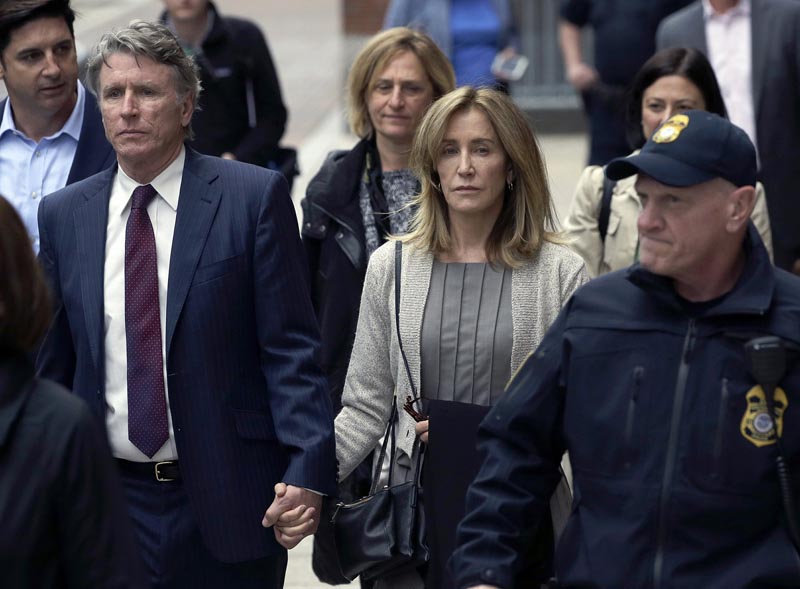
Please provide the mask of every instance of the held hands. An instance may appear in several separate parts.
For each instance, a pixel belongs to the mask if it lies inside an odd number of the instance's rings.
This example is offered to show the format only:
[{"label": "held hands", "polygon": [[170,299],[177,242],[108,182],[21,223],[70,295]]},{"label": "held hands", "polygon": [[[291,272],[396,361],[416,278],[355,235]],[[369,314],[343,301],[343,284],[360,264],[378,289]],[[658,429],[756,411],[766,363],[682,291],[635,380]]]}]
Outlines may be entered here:
[{"label": "held hands", "polygon": [[424,443],[428,443],[429,420],[426,420],[415,423],[415,430],[416,434],[420,439]]},{"label": "held hands", "polygon": [[303,538],[316,532],[318,525],[318,515],[321,510],[322,497],[304,488],[279,483],[275,485],[275,498],[267,510],[262,521],[262,527],[273,527],[275,536],[279,544],[288,549],[294,548]]}]

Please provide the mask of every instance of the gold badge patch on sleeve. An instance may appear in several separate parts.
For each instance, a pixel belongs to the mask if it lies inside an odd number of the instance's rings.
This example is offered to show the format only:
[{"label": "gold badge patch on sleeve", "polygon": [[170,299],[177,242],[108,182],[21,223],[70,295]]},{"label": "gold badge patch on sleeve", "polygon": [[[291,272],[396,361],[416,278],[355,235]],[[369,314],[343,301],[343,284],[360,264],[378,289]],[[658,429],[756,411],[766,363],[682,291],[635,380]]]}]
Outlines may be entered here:
[{"label": "gold badge patch on sleeve", "polygon": [[689,123],[689,118],[685,115],[681,114],[677,114],[668,119],[655,133],[652,138],[655,143],[669,143],[675,141],[680,135],[685,127],[687,127]]},{"label": "gold badge patch on sleeve", "polygon": [[[758,448],[776,443],[775,425],[769,412],[764,391],[760,385],[756,385],[748,391],[746,396],[747,406],[741,422],[740,431],[745,438]],[[777,422],[777,432],[778,436],[782,435],[782,416],[788,404],[788,399],[782,388],[776,388],[774,398],[774,406]]]}]

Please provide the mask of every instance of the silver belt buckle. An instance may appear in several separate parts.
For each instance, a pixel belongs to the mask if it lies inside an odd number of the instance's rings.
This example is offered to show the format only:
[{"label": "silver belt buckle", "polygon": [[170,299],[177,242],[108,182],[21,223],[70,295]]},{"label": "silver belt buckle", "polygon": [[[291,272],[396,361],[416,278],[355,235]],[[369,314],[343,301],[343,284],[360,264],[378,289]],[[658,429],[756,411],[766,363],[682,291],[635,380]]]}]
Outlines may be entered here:
[{"label": "silver belt buckle", "polygon": [[173,478],[162,477],[160,473],[159,467],[163,465],[173,464],[173,461],[163,461],[161,462],[155,463],[154,468],[156,480],[160,482],[168,482],[176,480]]}]

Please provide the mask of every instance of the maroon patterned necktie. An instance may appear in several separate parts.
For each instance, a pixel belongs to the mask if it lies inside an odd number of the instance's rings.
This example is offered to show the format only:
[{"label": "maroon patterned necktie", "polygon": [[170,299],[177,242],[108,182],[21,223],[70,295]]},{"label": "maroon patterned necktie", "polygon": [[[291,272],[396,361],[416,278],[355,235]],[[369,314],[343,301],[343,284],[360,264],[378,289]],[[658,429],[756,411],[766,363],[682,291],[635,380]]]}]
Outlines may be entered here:
[{"label": "maroon patterned necktie", "polygon": [[133,193],[130,214],[126,229],[125,252],[125,317],[127,356],[128,416],[129,440],[150,459],[164,445],[169,436],[163,368],[156,247],[153,228],[146,208],[158,192],[149,184],[135,188]]}]

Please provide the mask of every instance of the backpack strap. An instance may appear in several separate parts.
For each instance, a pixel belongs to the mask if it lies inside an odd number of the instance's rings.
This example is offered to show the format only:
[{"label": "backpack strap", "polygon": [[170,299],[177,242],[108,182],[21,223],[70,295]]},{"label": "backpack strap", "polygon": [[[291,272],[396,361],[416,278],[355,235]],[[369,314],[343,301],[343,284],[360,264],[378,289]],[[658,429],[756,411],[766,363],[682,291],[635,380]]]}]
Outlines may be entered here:
[{"label": "backpack strap", "polygon": [[616,181],[610,179],[604,174],[602,195],[600,212],[598,219],[598,226],[601,240],[604,244],[606,237],[609,223],[613,191],[616,185]]}]

